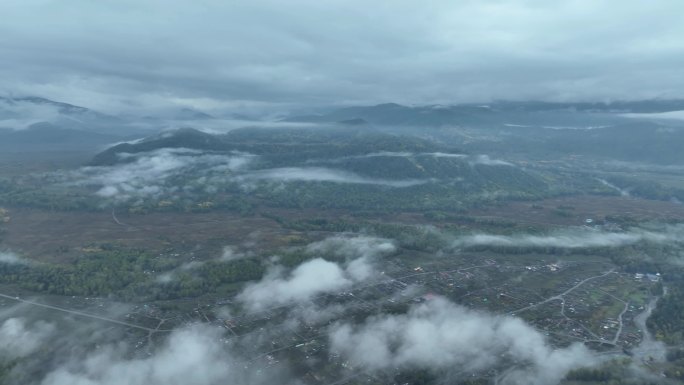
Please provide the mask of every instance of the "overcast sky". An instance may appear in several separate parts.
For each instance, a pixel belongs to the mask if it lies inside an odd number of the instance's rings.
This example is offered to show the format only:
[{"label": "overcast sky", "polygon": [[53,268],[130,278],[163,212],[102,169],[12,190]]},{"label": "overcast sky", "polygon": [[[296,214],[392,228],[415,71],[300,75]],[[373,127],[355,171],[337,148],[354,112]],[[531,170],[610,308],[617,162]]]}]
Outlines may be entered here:
[{"label": "overcast sky", "polygon": [[37,95],[111,112],[157,108],[171,103],[211,110],[218,108],[279,108],[393,102],[422,104],[488,101],[492,99],[599,100],[684,97],[684,0],[560,0],[410,0],[142,0],[1,0],[0,5],[0,94]]}]

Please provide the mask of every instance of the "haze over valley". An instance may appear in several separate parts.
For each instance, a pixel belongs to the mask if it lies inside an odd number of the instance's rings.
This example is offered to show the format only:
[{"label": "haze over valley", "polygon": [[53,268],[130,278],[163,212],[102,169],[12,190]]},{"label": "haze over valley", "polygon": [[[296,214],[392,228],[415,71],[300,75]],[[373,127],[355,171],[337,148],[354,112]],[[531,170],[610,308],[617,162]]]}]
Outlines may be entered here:
[{"label": "haze over valley", "polygon": [[684,8],[676,1],[611,3],[580,0],[556,5],[533,1],[324,2],[164,2],[28,0],[1,3],[0,82],[0,384],[60,385],[275,384],[322,385],[399,384],[515,385],[684,384],[684,93],[681,72]]}]

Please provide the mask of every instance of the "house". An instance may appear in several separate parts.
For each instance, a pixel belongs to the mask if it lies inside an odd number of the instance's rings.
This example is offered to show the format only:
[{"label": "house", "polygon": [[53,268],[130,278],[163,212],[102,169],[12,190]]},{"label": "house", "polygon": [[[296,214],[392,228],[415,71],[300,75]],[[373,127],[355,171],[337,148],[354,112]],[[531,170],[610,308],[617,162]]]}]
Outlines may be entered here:
[{"label": "house", "polygon": [[658,282],[660,279],[660,275],[658,274],[646,274],[647,277],[649,281],[654,282]]}]

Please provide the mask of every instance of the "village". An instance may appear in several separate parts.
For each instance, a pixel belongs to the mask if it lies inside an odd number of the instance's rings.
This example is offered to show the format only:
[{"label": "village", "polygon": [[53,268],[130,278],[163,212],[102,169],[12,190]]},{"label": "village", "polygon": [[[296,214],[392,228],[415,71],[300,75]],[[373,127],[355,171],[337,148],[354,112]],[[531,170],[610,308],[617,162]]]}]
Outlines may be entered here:
[{"label": "village", "polygon": [[[133,330],[130,335],[140,352],[146,352],[154,345],[156,337],[178,326],[196,323],[209,323],[225,329],[225,342],[248,339],[261,341],[252,357],[246,364],[260,370],[276,365],[287,359],[312,383],[328,384],[363,383],[380,379],[355,369],[352,364],[328,349],[328,332],[330,325],[343,319],[360,319],[376,314],[405,310],[409,307],[441,296],[466,307],[504,316],[521,317],[532,325],[554,345],[565,346],[574,342],[582,342],[594,350],[611,355],[628,355],[642,341],[643,333],[633,319],[643,312],[645,305],[652,296],[651,290],[661,277],[656,274],[619,272],[602,262],[573,260],[527,260],[520,264],[494,256],[462,255],[456,257],[410,264],[401,258],[386,263],[382,272],[373,282],[334,294],[322,295],[305,304],[279,306],[256,312],[241,312],[232,298],[218,298],[187,304],[190,310],[166,310],[155,304],[137,306],[126,317],[127,322],[143,325],[150,330]],[[296,315],[315,308],[321,315],[317,321],[307,321]],[[328,317],[323,314],[331,308],[344,308],[344,313]],[[480,376],[496,376],[495,370],[490,373],[476,373]]]}]

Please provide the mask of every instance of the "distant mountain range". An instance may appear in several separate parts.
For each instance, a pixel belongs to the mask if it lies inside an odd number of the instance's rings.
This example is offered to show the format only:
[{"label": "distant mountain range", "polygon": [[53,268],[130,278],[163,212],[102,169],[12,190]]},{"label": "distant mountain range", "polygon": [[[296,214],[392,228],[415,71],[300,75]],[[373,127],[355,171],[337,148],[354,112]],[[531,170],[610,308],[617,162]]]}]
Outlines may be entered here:
[{"label": "distant mountain range", "polygon": [[0,97],[0,150],[12,152],[28,152],[58,150],[96,151],[104,145],[145,136],[174,127],[168,121],[177,121],[181,124],[187,124],[194,121],[205,121],[215,119],[213,116],[193,109],[185,108],[170,112],[169,116],[140,118],[109,115],[83,107],[38,97],[22,97],[14,98]]},{"label": "distant mountain range", "polygon": [[[423,137],[476,151],[510,153],[516,149],[529,155],[586,153],[622,157],[644,154],[643,159],[663,163],[680,162],[679,147],[684,121],[665,122],[647,118],[649,114],[684,110],[684,100],[649,100],[641,101],[602,103],[499,102],[483,104],[408,106],[391,103],[368,106],[347,107],[316,115],[293,116],[282,121],[290,123],[304,123],[315,126],[336,126],[343,130],[377,132]],[[105,114],[82,107],[38,97],[0,98],[0,151],[32,151],[86,149],[90,151],[108,144],[126,141],[181,127],[209,128],[227,131],[247,124],[248,117],[233,113],[230,118],[219,118],[189,107],[167,112],[166,116],[138,118]],[[136,146],[188,147],[206,150],[215,150],[226,147],[224,141],[198,131],[182,130],[167,138],[161,136],[153,141],[142,141]],[[258,127],[264,122],[250,121],[249,126]],[[654,151],[641,151],[642,146],[650,146]],[[642,114],[637,118],[624,116],[633,113]],[[127,143],[121,147],[130,150]]]},{"label": "distant mountain range", "polygon": [[0,151],[7,152],[33,152],[56,151],[66,151],[73,150],[93,152],[106,145],[122,140],[123,137],[96,132],[92,132],[74,129],[64,128],[47,123],[36,123],[26,129],[20,130],[0,130]]},{"label": "distant mountain range", "polygon": [[383,125],[433,126],[438,125],[496,125],[508,122],[512,124],[549,124],[566,125],[581,124],[598,125],[610,123],[627,113],[658,113],[684,110],[684,100],[648,100],[642,101],[599,103],[590,102],[564,103],[540,102],[536,101],[524,102],[515,102],[501,101],[488,104],[478,104],[411,106],[390,103],[368,106],[347,107],[321,114],[293,116],[282,120],[289,122],[322,123],[343,123],[354,122]]},{"label": "distant mountain range", "polygon": [[19,105],[24,103],[38,105],[45,105],[57,108],[61,113],[70,114],[85,114],[94,113],[104,117],[104,114],[98,113],[84,107],[77,106],[70,104],[39,97],[24,97],[12,98],[0,97],[0,103],[11,106]]},{"label": "distant mountain range", "polygon": [[0,128],[22,129],[27,128],[32,124],[48,122],[56,126],[62,126],[66,128],[81,129],[91,131],[105,131],[123,123],[120,118],[95,111],[82,107],[38,97],[6,98],[0,97]]}]

